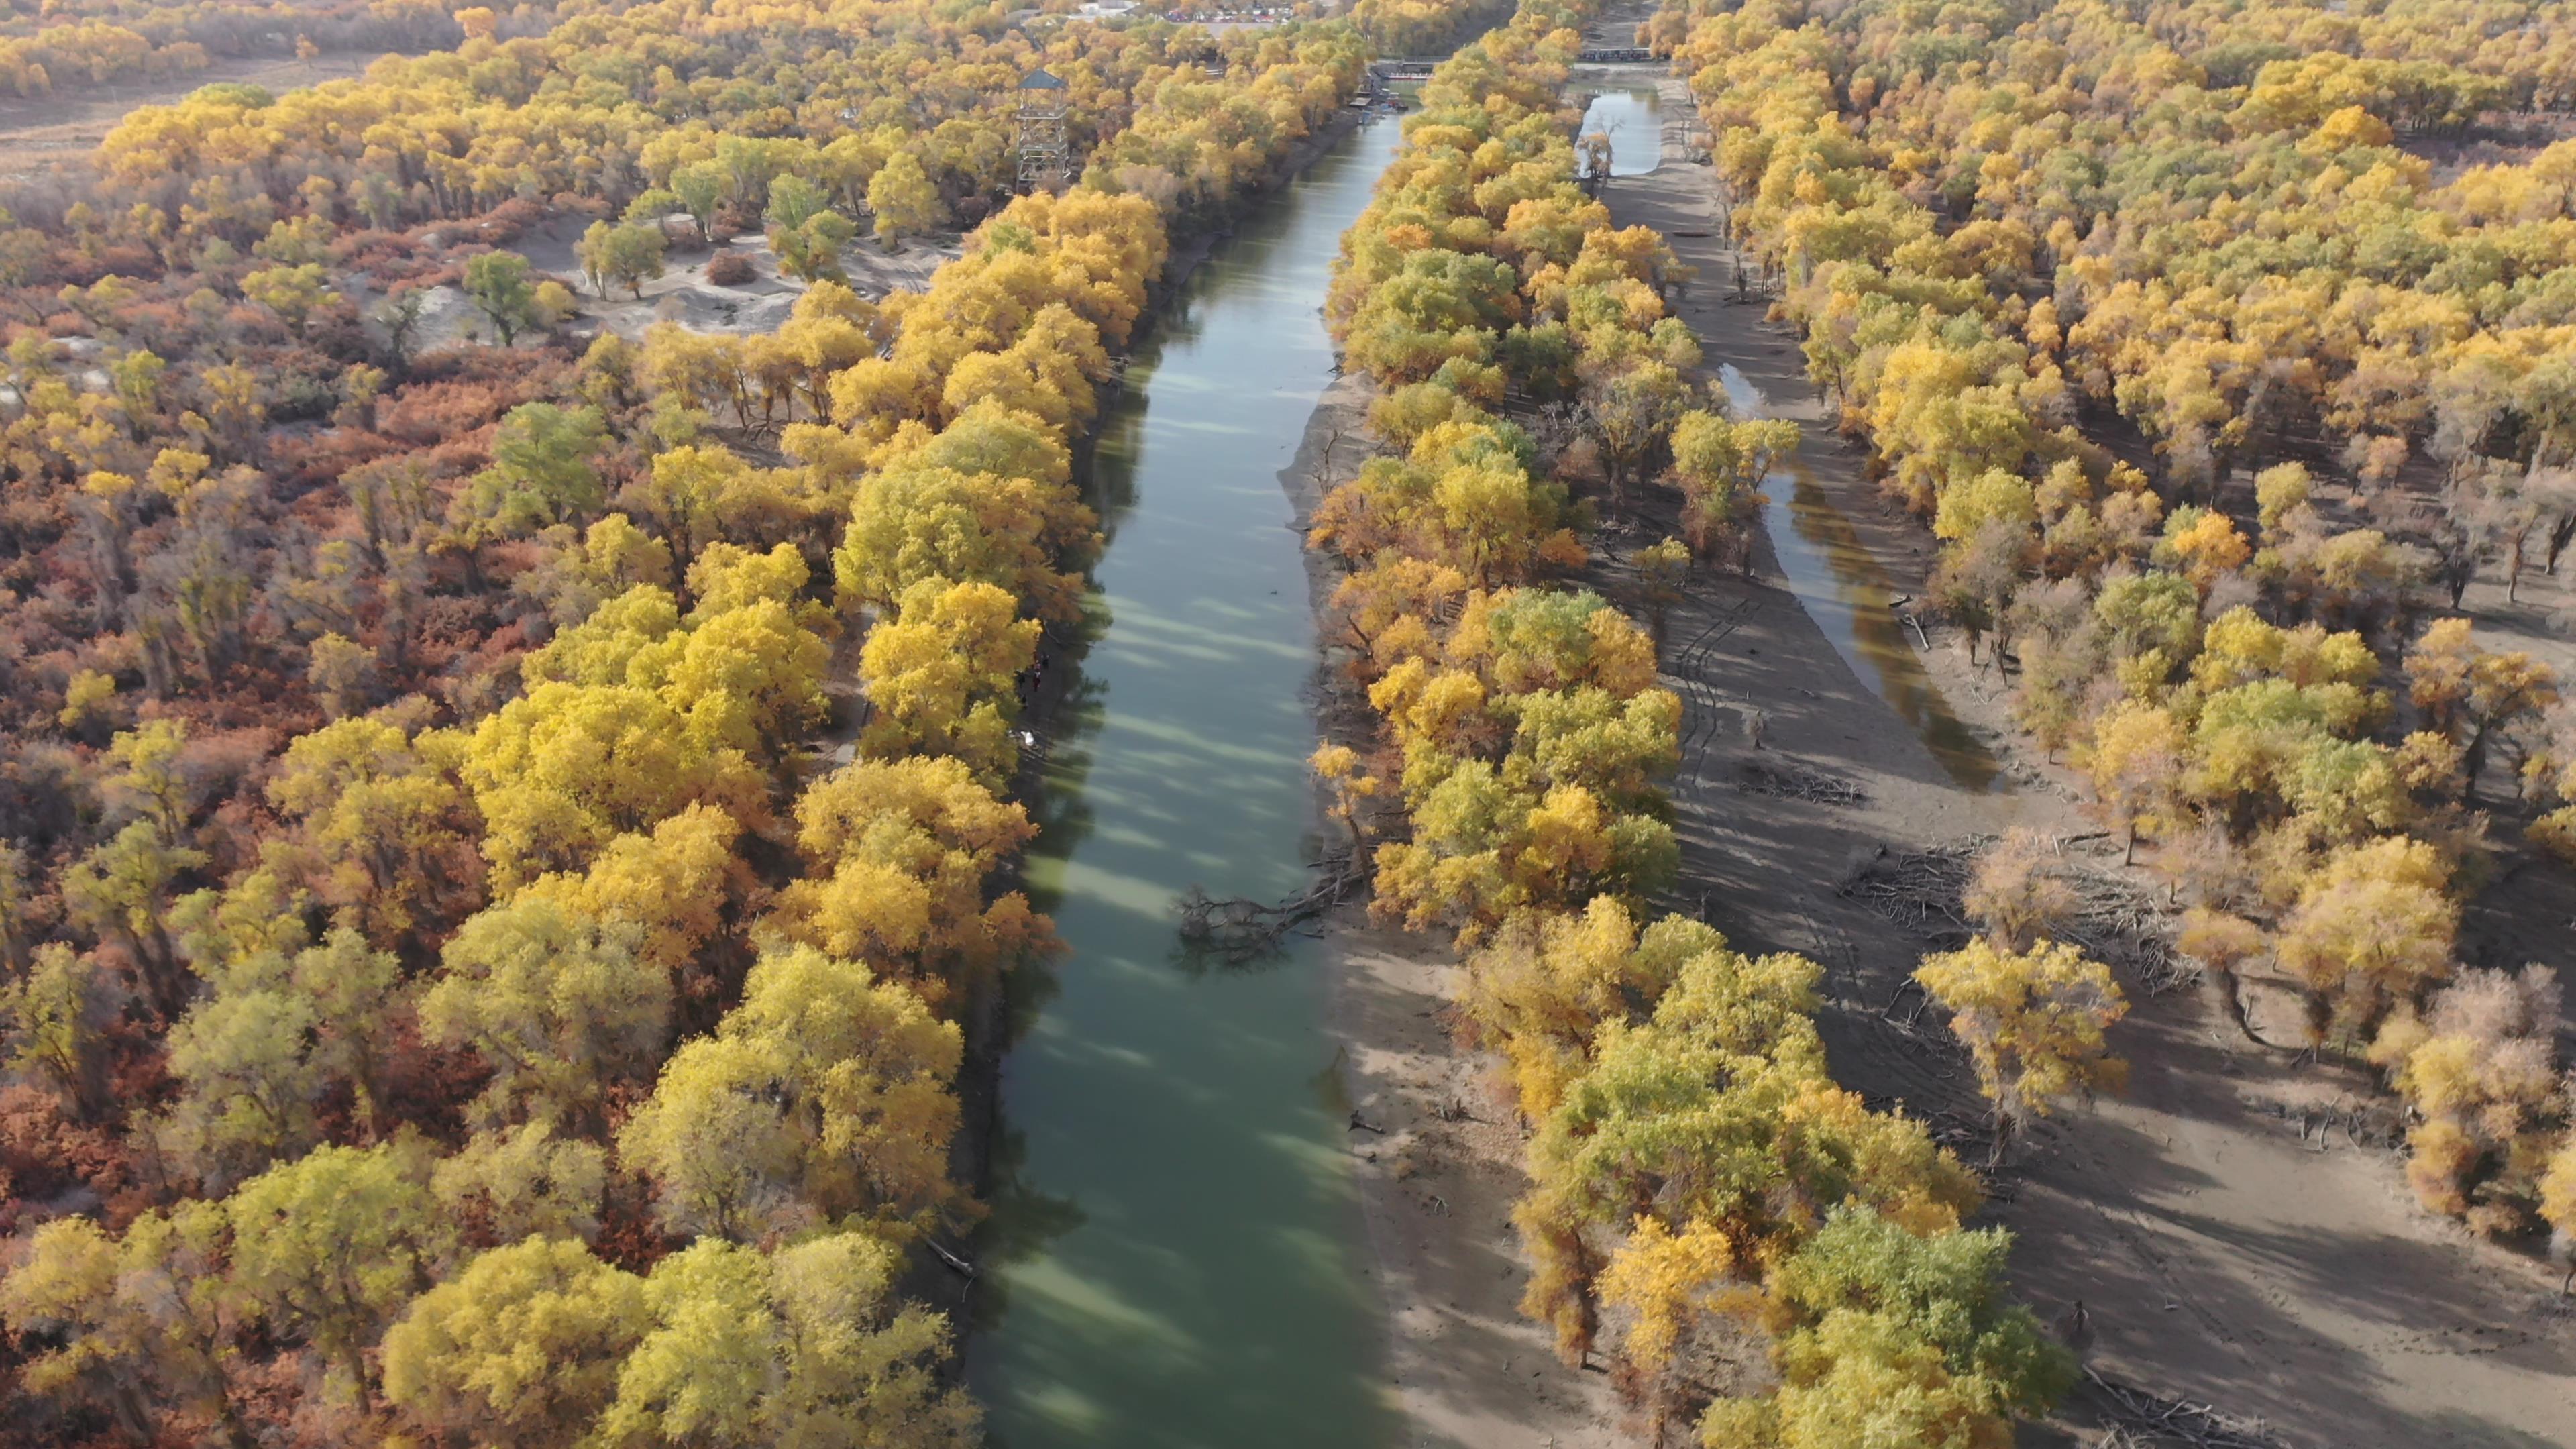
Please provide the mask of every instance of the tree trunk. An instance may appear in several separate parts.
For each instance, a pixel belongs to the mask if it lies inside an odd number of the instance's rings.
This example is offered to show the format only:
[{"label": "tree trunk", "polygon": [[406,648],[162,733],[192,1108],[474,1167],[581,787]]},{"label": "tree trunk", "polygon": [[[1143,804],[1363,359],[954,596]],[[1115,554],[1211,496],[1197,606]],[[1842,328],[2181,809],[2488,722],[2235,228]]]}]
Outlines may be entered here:
[{"label": "tree trunk", "polygon": [[2258,1046],[2270,1046],[2251,1028],[2249,1012],[2241,992],[2241,981],[2235,970],[2224,968],[2211,968],[2209,973],[2212,984],[2220,999],[2220,1003],[2248,1042]]}]

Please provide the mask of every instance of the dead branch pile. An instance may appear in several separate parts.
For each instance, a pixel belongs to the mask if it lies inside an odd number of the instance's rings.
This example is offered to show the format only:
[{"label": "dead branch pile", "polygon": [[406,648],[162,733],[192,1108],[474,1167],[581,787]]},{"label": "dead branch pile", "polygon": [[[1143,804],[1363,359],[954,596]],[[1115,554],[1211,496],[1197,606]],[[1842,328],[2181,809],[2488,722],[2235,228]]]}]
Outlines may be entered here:
[{"label": "dead branch pile", "polygon": [[2110,1402],[2109,1416],[2115,1421],[2114,1436],[2105,1443],[2138,1446],[2180,1444],[2196,1449],[2288,1449],[2262,1419],[2245,1419],[2223,1413],[2211,1406],[2159,1396],[2103,1377],[2098,1371],[2087,1369],[2087,1377],[2103,1390]]},{"label": "dead branch pile", "polygon": [[1853,806],[1867,802],[1867,792],[1855,782],[1798,765],[1775,765],[1759,761],[1746,761],[1740,768],[1739,788],[1758,794],[1839,806]]},{"label": "dead branch pile", "polygon": [[1213,898],[1195,884],[1180,897],[1180,936],[1187,950],[1195,956],[1239,967],[1272,957],[1293,933],[1321,934],[1308,928],[1320,917],[1350,899],[1366,885],[1369,875],[1364,865],[1344,856],[1325,860],[1322,874],[1306,891],[1271,905],[1246,898]]},{"label": "dead branch pile", "polygon": [[2408,1110],[2401,1102],[2357,1100],[2345,1093],[2328,1104],[2289,1104],[2275,1101],[2271,1107],[2274,1117],[2295,1125],[2301,1142],[2322,1153],[2331,1147],[2329,1134],[2340,1128],[2345,1141],[2353,1147],[2393,1151],[2404,1143],[2408,1125]]},{"label": "dead branch pile", "polygon": [[[2197,968],[2173,951],[2168,932],[2168,913],[2147,885],[2080,864],[2067,849],[2075,841],[2054,842],[2060,861],[2056,873],[2072,890],[2077,910],[2047,933],[2123,971],[2151,994],[2160,994],[2196,980]],[[1978,859],[1992,843],[1992,837],[1972,837],[1918,852],[1878,852],[1856,863],[1838,888],[1840,894],[1921,935],[1940,950],[1963,944],[1978,928],[1961,903]]]},{"label": "dead branch pile", "polygon": [[1975,861],[1988,840],[1975,838],[1918,852],[1879,851],[1858,863],[1838,886],[1838,893],[1944,947],[1959,945],[1975,932],[1960,904]]},{"label": "dead branch pile", "polygon": [[1872,1111],[1909,1117],[1921,1124],[1935,1143],[1965,1158],[1973,1154],[1982,1157],[1992,1142],[1992,1120],[1989,1115],[1946,1109],[1923,1112],[1899,1097],[1864,1094],[1863,1103]]}]

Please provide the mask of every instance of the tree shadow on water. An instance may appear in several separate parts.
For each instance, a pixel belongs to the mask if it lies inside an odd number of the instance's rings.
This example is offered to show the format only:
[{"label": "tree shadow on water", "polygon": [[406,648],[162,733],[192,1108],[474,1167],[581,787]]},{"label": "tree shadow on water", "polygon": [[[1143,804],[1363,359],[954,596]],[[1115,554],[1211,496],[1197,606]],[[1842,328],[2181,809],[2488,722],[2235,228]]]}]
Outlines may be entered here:
[{"label": "tree shadow on water", "polygon": [[969,1327],[977,1332],[991,1330],[1007,1316],[1009,1301],[1008,1281],[995,1270],[1042,1257],[1055,1242],[1085,1225],[1088,1216],[1073,1197],[1044,1192],[1022,1178],[1029,1150],[1025,1133],[1006,1129],[997,1135],[992,1149],[988,1214],[974,1232],[972,1246],[980,1269],[966,1316]]}]

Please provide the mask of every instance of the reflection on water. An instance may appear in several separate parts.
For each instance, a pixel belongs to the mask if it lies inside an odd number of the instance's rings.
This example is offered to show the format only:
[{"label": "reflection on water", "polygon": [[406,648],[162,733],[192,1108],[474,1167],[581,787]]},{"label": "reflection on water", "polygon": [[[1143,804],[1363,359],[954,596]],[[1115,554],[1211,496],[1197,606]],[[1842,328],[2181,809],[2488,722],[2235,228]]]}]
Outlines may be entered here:
[{"label": "reflection on water", "polygon": [[1607,131],[1612,147],[1613,176],[1639,175],[1656,169],[1660,161],[1661,139],[1657,91],[1649,87],[1603,93],[1591,101],[1577,134],[1586,137],[1597,131]]},{"label": "reflection on water", "polygon": [[1028,880],[1069,950],[1014,985],[1015,1044],[1003,1069],[1002,1118],[969,1373],[1001,1449],[1293,1449],[1391,1446],[1398,1438],[1376,1372],[1377,1313],[1365,1275],[1345,1129],[1348,1108],[1320,1084],[1335,1058],[1319,961],[1300,952],[1264,970],[1190,970],[1180,959],[1175,897],[1195,883],[1214,895],[1278,899],[1304,883],[1312,800],[1304,766],[1315,732],[1302,692],[1316,657],[1301,543],[1279,483],[1334,362],[1317,310],[1339,234],[1359,213],[1398,136],[1395,125],[1365,128],[1254,216],[1199,269],[1133,363],[1099,434],[1093,492],[1108,534],[1076,696],[1051,744]]},{"label": "reflection on water", "polygon": [[[1955,715],[1922,665],[1906,626],[1893,609],[1898,595],[1891,580],[1866,548],[1853,524],[1794,459],[1766,480],[1765,525],[1789,587],[1852,669],[1911,726],[1954,782],[1977,792],[1989,789],[2000,771],[1998,761]],[[1730,403],[1741,417],[1764,416],[1764,399],[1735,365],[1725,364],[1720,375]]]}]

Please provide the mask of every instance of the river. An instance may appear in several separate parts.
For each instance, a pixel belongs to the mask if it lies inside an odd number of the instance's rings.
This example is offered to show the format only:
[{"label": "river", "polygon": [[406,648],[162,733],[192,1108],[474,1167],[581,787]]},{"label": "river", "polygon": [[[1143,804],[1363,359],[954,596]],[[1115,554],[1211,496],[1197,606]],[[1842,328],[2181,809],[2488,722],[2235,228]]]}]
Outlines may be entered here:
[{"label": "river", "polygon": [[1136,354],[1099,434],[1094,486],[1109,543],[1095,571],[1092,639],[1049,752],[1028,881],[1070,949],[1024,977],[1001,1083],[1002,1126],[968,1368],[1002,1449],[1117,1446],[1121,1449],[1373,1449],[1397,1438],[1379,1375],[1381,1320],[1367,1276],[1321,970],[1305,950],[1253,970],[1191,962],[1181,949],[1174,899],[1193,884],[1215,895],[1278,899],[1301,887],[1317,842],[1305,762],[1317,739],[1305,693],[1317,656],[1301,539],[1277,475],[1291,460],[1335,361],[1319,314],[1331,259],[1392,154],[1399,128],[1379,120],[1349,135],[1251,215],[1195,272]]}]

